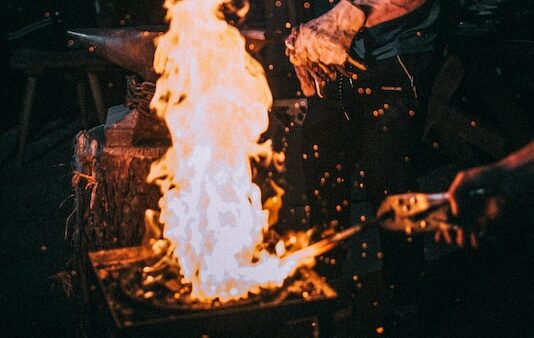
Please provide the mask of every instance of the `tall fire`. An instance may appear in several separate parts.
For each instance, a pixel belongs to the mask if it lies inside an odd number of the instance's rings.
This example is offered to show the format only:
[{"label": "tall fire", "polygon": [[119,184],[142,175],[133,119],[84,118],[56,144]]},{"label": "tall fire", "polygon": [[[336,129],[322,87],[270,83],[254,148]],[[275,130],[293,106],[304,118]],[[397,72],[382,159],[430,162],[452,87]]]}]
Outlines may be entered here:
[{"label": "tall fire", "polygon": [[[166,122],[172,136],[172,146],[161,160],[153,164],[148,180],[158,183],[163,194],[159,204],[161,211],[159,220],[164,226],[164,235],[176,245],[175,251],[185,283],[191,283],[191,299],[201,301],[217,300],[224,302],[247,297],[249,293],[258,293],[261,288],[276,288],[302,264],[314,264],[309,255],[288,256],[286,244],[280,240],[273,252],[268,251],[261,245],[269,225],[269,211],[264,208],[259,187],[252,182],[251,160],[273,160],[273,153],[270,142],[258,144],[260,136],[268,127],[268,111],[273,101],[262,66],[246,52],[244,39],[236,28],[226,23],[220,14],[220,7],[229,0],[167,0],[165,5],[170,26],[168,32],[159,39],[155,55],[154,68],[160,75],[151,105]],[[295,244],[295,236],[287,245]]]}]

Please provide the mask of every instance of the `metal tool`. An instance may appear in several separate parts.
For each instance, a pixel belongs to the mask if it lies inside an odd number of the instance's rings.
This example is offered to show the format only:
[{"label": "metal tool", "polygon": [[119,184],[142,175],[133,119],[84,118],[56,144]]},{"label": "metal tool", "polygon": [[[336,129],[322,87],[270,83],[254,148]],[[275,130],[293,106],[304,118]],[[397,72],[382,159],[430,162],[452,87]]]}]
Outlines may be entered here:
[{"label": "metal tool", "polygon": [[444,226],[448,227],[453,225],[449,222],[450,214],[450,210],[449,193],[443,193],[429,194],[421,193],[406,193],[408,194],[393,195],[386,198],[379,208],[377,214],[377,220],[381,226],[389,230],[398,231],[404,231],[408,233],[415,232],[430,232],[438,230]]},{"label": "metal tool", "polygon": [[[148,81],[153,82],[157,80],[158,76],[152,68],[155,50],[154,39],[158,36],[162,34],[167,30],[167,26],[143,26],[141,27],[119,28],[92,28],[71,30],[67,31],[67,36],[87,47],[93,47],[94,52],[108,60],[124,68],[136,73]],[[273,31],[265,31],[257,29],[242,29],[240,31],[246,40],[247,50],[252,53],[257,52],[269,44],[284,38],[281,32]]]},{"label": "metal tool", "polygon": [[335,247],[342,241],[348,238],[368,230],[379,226],[392,231],[404,231],[408,233],[417,232],[430,232],[435,231],[443,227],[449,227],[453,226],[449,221],[450,215],[450,211],[449,193],[428,194],[424,193],[407,193],[405,194],[393,195],[388,197],[383,201],[378,210],[376,220],[365,223],[358,223],[342,231],[313,244],[301,250],[296,252],[292,255],[300,257],[306,256],[313,257],[323,254]]}]

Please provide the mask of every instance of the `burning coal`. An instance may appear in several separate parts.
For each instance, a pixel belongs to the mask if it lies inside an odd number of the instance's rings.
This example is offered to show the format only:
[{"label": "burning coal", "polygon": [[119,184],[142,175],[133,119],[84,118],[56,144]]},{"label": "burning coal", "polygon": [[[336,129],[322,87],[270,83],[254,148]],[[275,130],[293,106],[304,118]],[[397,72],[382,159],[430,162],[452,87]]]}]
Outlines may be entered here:
[{"label": "burning coal", "polygon": [[273,205],[273,209],[279,209],[281,196],[277,196],[262,205],[261,190],[252,181],[251,161],[272,161],[274,157],[270,142],[259,144],[260,135],[268,128],[268,111],[273,101],[262,66],[246,52],[244,39],[236,28],[227,24],[220,14],[220,8],[229,0],[166,0],[165,5],[170,26],[168,32],[158,40],[154,64],[155,71],[160,74],[151,106],[166,123],[171,133],[172,145],[161,160],[153,164],[148,179],[158,184],[163,194],[159,204],[161,211],[159,220],[164,226],[164,236],[176,245],[174,253],[178,260],[184,283],[191,284],[191,298],[200,301],[217,299],[221,302],[244,298],[250,293],[259,293],[260,289],[280,287],[286,278],[294,273],[299,266],[313,264],[313,255],[291,255],[290,252],[301,248],[302,238],[291,237],[286,241],[280,241],[274,250],[268,250],[264,244],[264,238],[274,218],[265,205]]}]

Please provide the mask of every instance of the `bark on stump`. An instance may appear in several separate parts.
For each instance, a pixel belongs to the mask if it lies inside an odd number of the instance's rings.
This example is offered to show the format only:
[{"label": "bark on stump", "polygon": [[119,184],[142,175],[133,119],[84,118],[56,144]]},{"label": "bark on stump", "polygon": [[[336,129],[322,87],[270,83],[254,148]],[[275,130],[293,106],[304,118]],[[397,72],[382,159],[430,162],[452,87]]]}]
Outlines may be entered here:
[{"label": "bark on stump", "polygon": [[157,187],[146,182],[146,178],[149,172],[151,163],[161,157],[168,147],[162,146],[109,146],[105,144],[104,127],[102,126],[89,131],[82,131],[75,138],[75,153],[73,161],[73,184],[76,200],[76,224],[75,235],[86,250],[91,251],[136,245],[140,244],[144,231],[144,213],[147,208],[158,210],[157,203],[161,195]]},{"label": "bark on stump", "polygon": [[145,182],[152,162],[162,157],[168,147],[168,132],[163,124],[153,117],[135,110],[131,111],[127,107],[118,106],[109,110],[106,124],[87,131],[82,131],[74,137],[74,154],[72,162],[73,175],[72,182],[75,198],[75,222],[69,232],[73,247],[72,266],[77,275],[74,286],[78,292],[80,304],[79,319],[80,334],[88,333],[90,316],[87,253],[91,251],[140,245],[145,229],[145,209],[159,210],[157,204],[161,196],[157,186]]}]

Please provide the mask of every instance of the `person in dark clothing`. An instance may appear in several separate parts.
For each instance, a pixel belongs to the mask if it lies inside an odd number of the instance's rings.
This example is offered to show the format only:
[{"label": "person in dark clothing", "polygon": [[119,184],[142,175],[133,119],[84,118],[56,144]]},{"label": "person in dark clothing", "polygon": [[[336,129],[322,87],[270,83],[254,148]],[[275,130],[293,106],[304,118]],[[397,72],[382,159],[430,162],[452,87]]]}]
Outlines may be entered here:
[{"label": "person in dark clothing", "polygon": [[[437,66],[439,21],[441,4],[439,0],[416,0],[352,1],[342,0],[330,11],[315,19],[296,28],[286,42],[289,57],[295,68],[304,96],[317,94],[328,99],[310,98],[310,109],[303,131],[303,163],[308,193],[312,223],[319,226],[344,228],[359,220],[351,218],[351,187],[355,195],[365,196],[375,210],[386,195],[406,192],[417,188],[414,175],[422,140],[427,102]],[[384,255],[384,272],[387,283],[394,286],[393,303],[410,304],[417,300],[420,288],[419,279],[424,266],[423,239],[414,237],[408,242],[405,235],[381,232],[381,244]],[[341,249],[325,260],[339,262],[345,256]],[[327,109],[329,99],[337,102],[338,110]]]}]

